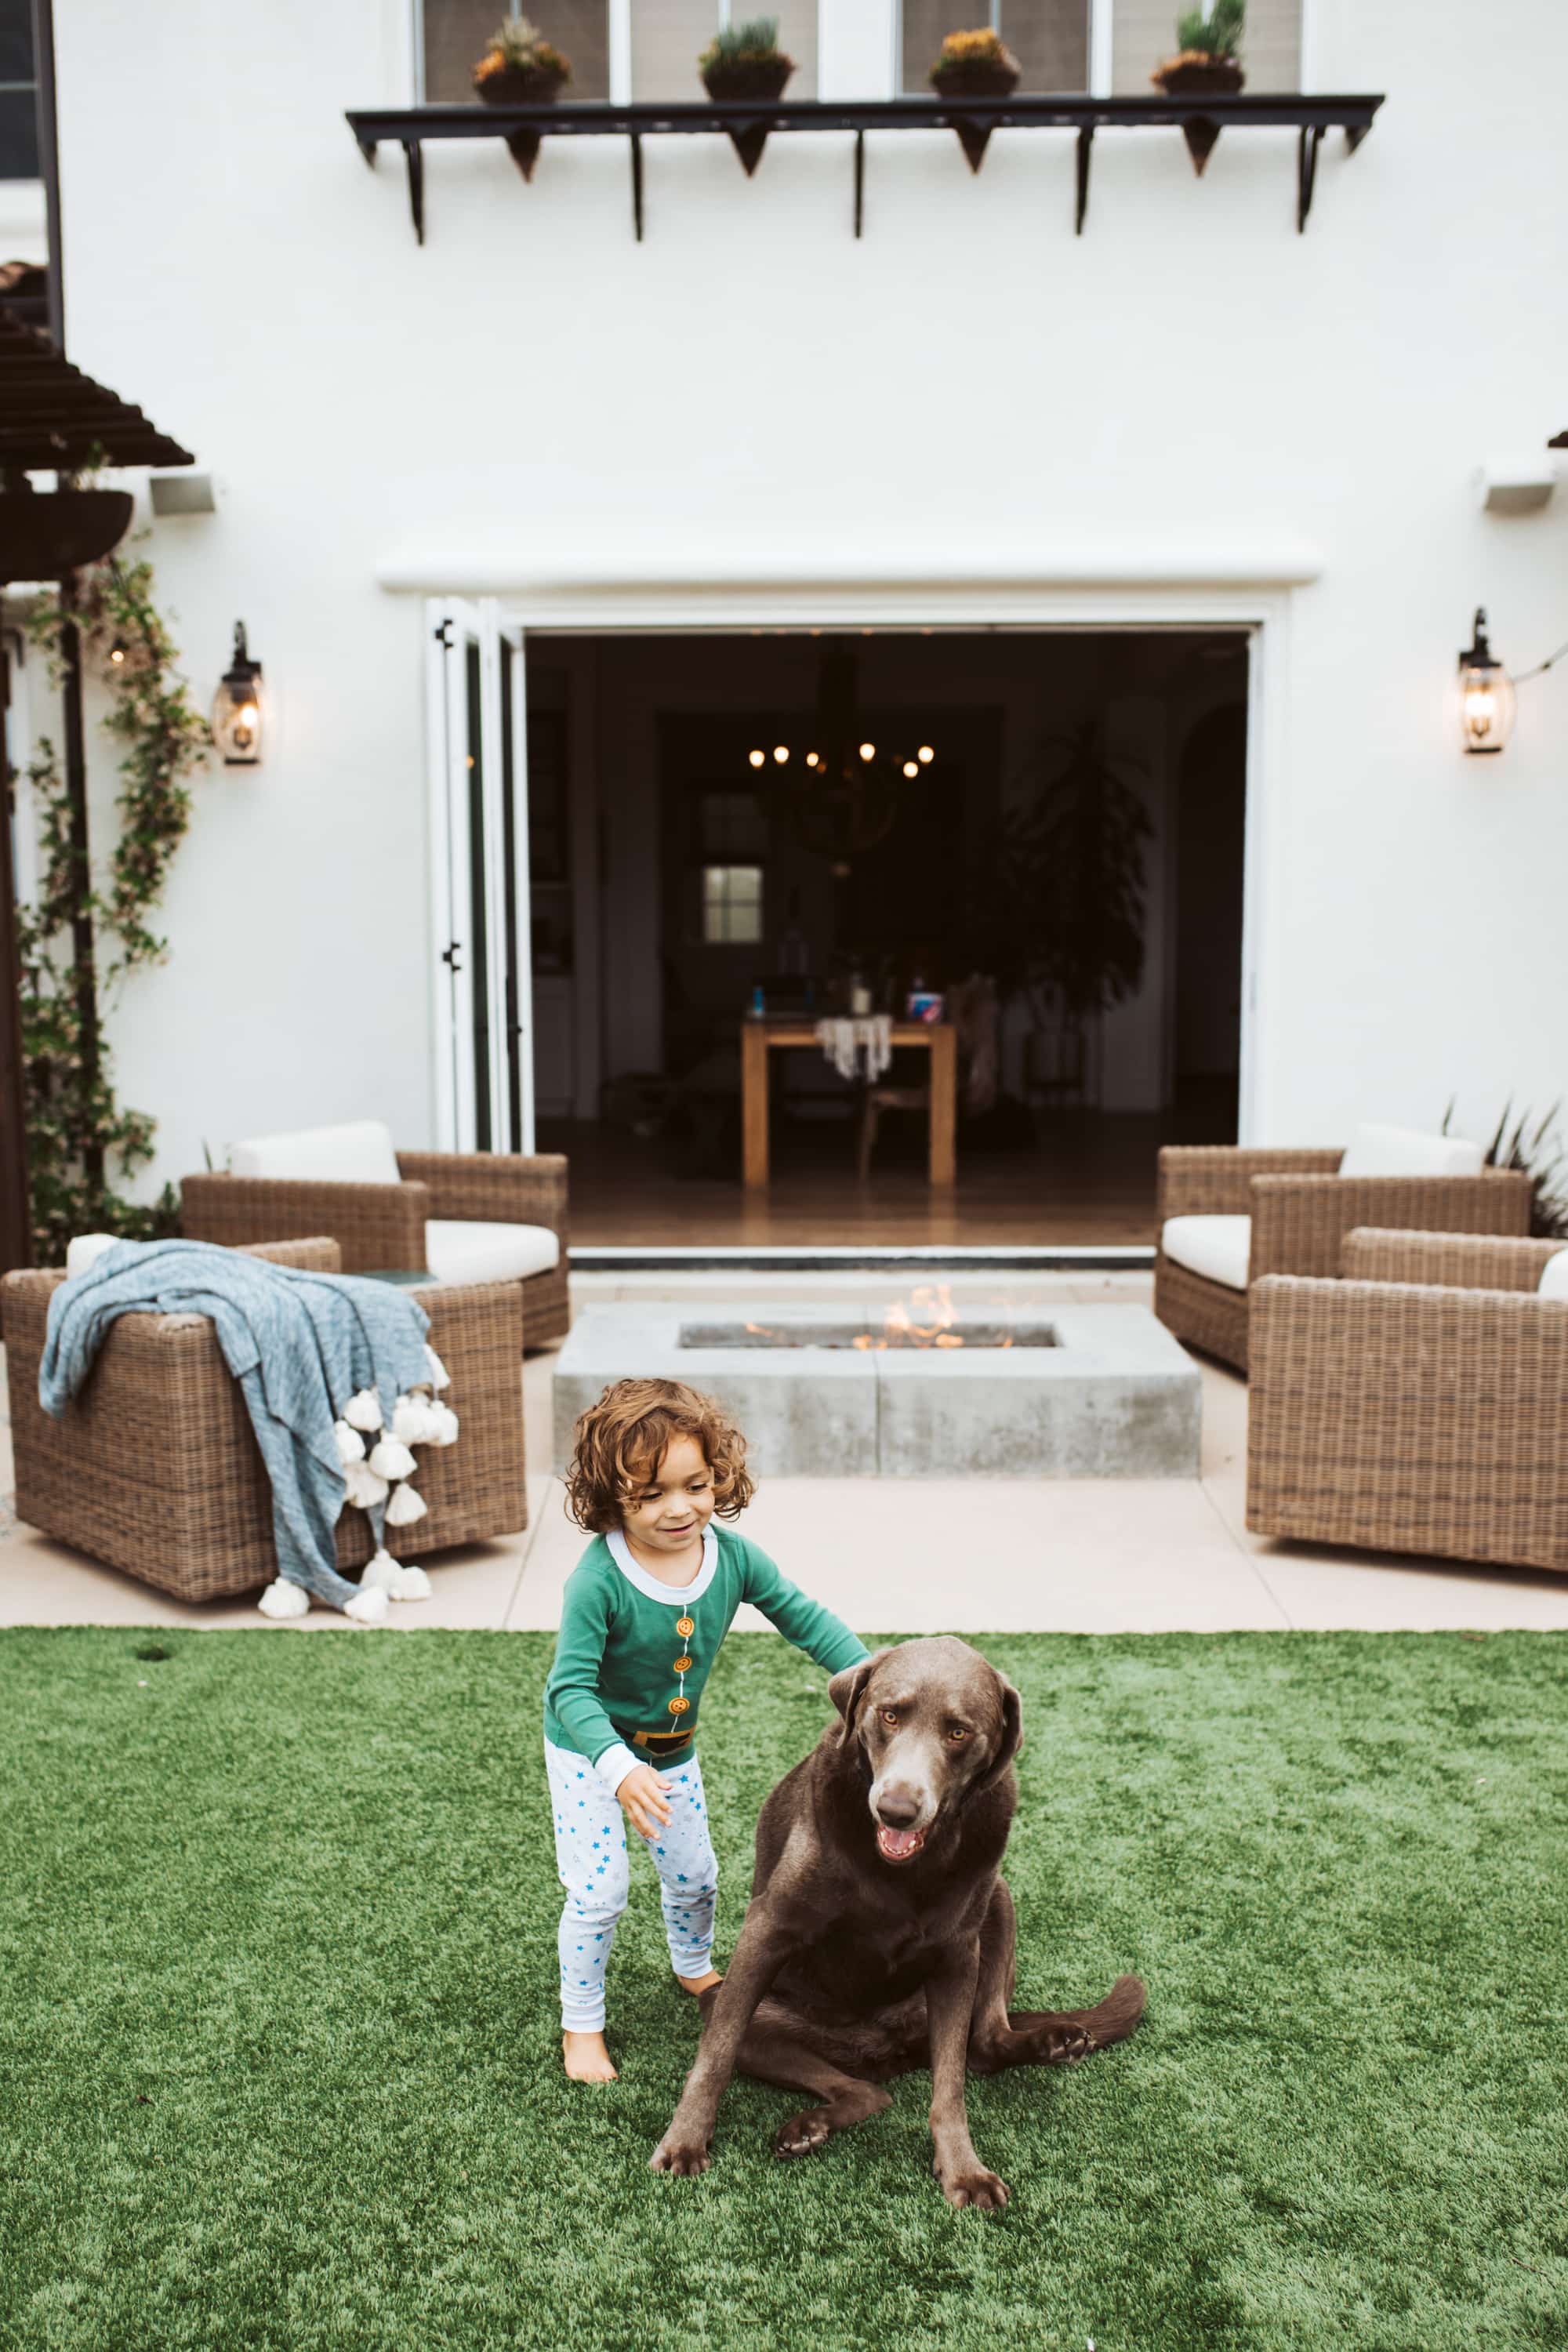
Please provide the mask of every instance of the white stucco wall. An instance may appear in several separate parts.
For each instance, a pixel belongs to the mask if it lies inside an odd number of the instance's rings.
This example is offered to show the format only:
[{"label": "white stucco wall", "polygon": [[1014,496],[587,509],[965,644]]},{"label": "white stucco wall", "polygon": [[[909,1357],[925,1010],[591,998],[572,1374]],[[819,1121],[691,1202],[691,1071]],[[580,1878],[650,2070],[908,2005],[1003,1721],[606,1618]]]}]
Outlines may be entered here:
[{"label": "white stucco wall", "polygon": [[[1087,234],[1072,236],[1070,138],[999,134],[977,179],[946,133],[869,140],[865,239],[851,238],[848,138],[775,138],[752,183],[719,139],[648,142],[647,243],[634,244],[624,142],[554,142],[525,188],[499,143],[426,150],[427,245],[415,246],[396,150],[367,172],[342,111],[405,96],[405,11],[396,0],[269,0],[226,51],[198,0],[130,12],[105,0],[56,0],[71,356],[138,401],[218,477],[218,514],[157,523],[150,544],[194,680],[208,694],[242,613],[272,688],[277,732],[260,772],[210,775],[169,897],[170,966],[138,982],[112,1019],[123,1094],[161,1118],[161,1172],[199,1164],[200,1138],[379,1112],[413,1141],[430,1126],[420,602],[377,581],[439,562],[448,589],[608,572],[661,578],[961,576],[982,619],[991,574],[1059,580],[1062,572],[1215,571],[1221,547],[1316,579],[1257,598],[1269,611],[1250,941],[1255,962],[1250,1127],[1268,1139],[1338,1139],[1358,1115],[1431,1122],[1453,1093],[1477,1129],[1509,1094],[1543,1104],[1568,1086],[1563,875],[1568,871],[1568,667],[1524,688],[1514,747],[1497,763],[1462,758],[1448,701],[1454,656],[1481,601],[1504,658],[1522,668],[1568,633],[1568,490],[1533,517],[1482,514],[1469,476],[1490,449],[1537,446],[1568,420],[1568,315],[1560,300],[1568,170],[1556,100],[1568,68],[1568,11],[1542,0],[1491,13],[1484,44],[1452,37],[1426,0],[1317,0],[1311,33],[1317,87],[1385,89],[1388,104],[1357,156],[1326,142],[1309,233],[1296,236],[1293,131],[1226,136],[1200,183],[1175,132],[1099,135]],[[891,71],[853,0],[825,0],[824,89]]]}]

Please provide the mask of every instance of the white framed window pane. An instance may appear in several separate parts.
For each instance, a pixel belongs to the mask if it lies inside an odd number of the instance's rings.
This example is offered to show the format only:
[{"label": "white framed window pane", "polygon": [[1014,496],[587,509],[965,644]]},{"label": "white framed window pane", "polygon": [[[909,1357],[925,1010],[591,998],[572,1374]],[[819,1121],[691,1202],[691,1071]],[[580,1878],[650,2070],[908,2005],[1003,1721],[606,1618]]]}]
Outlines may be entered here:
[{"label": "white framed window pane", "polygon": [[458,102],[475,99],[471,68],[486,50],[500,20],[525,14],[571,61],[573,76],[562,93],[563,100],[605,100],[608,96],[608,0],[530,0],[527,7],[502,0],[421,0],[424,88],[427,102]]},{"label": "white framed window pane", "polygon": [[778,16],[780,47],[795,62],[795,68],[784,95],[791,99],[813,100],[817,94],[817,0],[768,0],[763,10],[752,9],[749,0],[732,0],[732,22],[757,12]]},{"label": "white framed window pane", "polygon": [[637,102],[698,100],[704,94],[695,60],[719,27],[718,0],[631,0],[632,99]]},{"label": "white framed window pane", "polygon": [[[1239,57],[1249,90],[1293,92],[1300,89],[1301,0],[1248,0]],[[1150,95],[1152,71],[1176,51],[1175,19],[1179,10],[1168,0],[1112,0],[1112,88],[1114,95]]]},{"label": "white framed window pane", "polygon": [[706,944],[757,944],[763,940],[763,869],[757,866],[709,866],[702,870],[702,936]]},{"label": "white framed window pane", "polygon": [[931,94],[930,73],[948,32],[993,26],[1019,61],[1021,91],[1073,93],[1087,90],[1089,75],[1088,0],[991,0],[954,11],[953,0],[902,0],[900,39],[902,89],[909,95]]},{"label": "white framed window pane", "polygon": [[1018,87],[1021,92],[1084,93],[1089,86],[1089,20],[1087,0],[1002,0],[999,28],[1005,42],[1018,59],[1021,70]]},{"label": "white framed window pane", "polygon": [[[902,0],[900,50],[902,90],[909,95],[932,95],[929,77],[946,34],[956,26],[951,0]],[[991,19],[987,0],[980,0],[980,5],[970,10],[963,19],[963,28],[983,25]]]},{"label": "white framed window pane", "polygon": [[[631,0],[632,100],[651,102],[701,100],[705,94],[696,61],[720,27],[721,15],[718,0]],[[750,0],[731,0],[731,22],[739,24],[759,14],[777,17],[779,45],[796,65],[786,93],[790,98],[814,98],[816,91],[816,0],[764,0],[764,5],[752,6]]]}]

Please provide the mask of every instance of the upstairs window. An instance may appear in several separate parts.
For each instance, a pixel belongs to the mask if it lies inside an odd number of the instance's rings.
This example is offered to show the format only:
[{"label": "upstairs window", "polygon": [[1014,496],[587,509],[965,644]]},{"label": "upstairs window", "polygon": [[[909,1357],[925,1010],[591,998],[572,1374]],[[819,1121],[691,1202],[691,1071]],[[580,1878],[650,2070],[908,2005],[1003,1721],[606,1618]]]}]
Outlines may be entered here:
[{"label": "upstairs window", "polygon": [[609,0],[528,0],[528,5],[509,5],[509,0],[419,0],[423,100],[429,103],[473,100],[472,68],[487,49],[500,19],[526,15],[571,61],[573,77],[562,94],[564,100],[604,100],[609,97]]},{"label": "upstairs window", "polygon": [[[612,96],[610,61],[616,29],[624,45],[629,37],[630,98],[645,101],[700,100],[705,96],[696,60],[723,24],[763,13],[778,18],[780,45],[796,64],[786,95],[808,100],[816,94],[816,0],[766,0],[753,9],[752,0],[416,0],[423,99],[427,102],[462,102],[474,99],[471,73],[501,17],[526,15],[573,63],[563,100],[606,100]],[[0,0],[0,10],[27,24],[29,0]]]},{"label": "upstairs window", "polygon": [[[1020,62],[1019,92],[1079,93],[1088,91],[1089,73],[1089,0],[983,0],[955,13],[952,0],[903,0],[901,22],[901,88],[907,95],[931,95],[929,75],[949,31],[991,26]],[[1172,0],[1161,0],[1165,17],[1172,19]]]},{"label": "upstairs window", "polygon": [[[1293,92],[1300,89],[1302,0],[1248,0],[1239,57],[1249,89],[1263,92]],[[1111,21],[1112,92],[1118,96],[1152,95],[1151,75],[1156,66],[1175,52],[1174,26],[1178,10],[1170,0],[1114,0]]]},{"label": "upstairs window", "polygon": [[727,8],[718,0],[630,0],[632,99],[637,101],[700,100],[705,95],[696,60],[724,23],[741,24],[762,14],[777,19],[779,45],[796,68],[785,92],[786,98],[810,100],[816,95],[816,0],[732,0]]},{"label": "upstairs window", "polygon": [[37,180],[40,171],[37,120],[37,77],[34,47],[31,0],[0,0],[0,181]]}]

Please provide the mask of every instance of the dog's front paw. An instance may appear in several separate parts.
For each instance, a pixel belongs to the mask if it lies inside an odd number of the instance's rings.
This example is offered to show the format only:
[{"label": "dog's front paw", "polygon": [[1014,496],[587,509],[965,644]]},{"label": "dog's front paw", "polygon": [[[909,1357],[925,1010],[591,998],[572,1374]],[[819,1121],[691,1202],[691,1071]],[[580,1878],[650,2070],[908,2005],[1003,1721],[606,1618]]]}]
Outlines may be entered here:
[{"label": "dog's front paw", "polygon": [[947,2201],[957,2210],[973,2206],[981,2210],[998,2210],[1007,2204],[1010,2192],[1005,2183],[993,2172],[977,2166],[973,2169],[947,2174],[938,2173],[939,2184]]},{"label": "dog's front paw", "polygon": [[667,2172],[684,2177],[691,2177],[706,2171],[710,2167],[710,2159],[707,2145],[688,2139],[671,2131],[666,2135],[650,2159],[649,2168],[658,2172]]}]

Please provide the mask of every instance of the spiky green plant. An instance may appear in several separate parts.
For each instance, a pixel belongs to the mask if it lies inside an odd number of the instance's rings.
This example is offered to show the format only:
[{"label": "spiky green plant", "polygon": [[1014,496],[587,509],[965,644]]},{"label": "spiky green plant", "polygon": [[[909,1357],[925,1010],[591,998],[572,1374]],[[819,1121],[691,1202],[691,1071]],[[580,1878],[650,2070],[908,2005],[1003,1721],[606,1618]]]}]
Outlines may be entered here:
[{"label": "spiky green plant", "polygon": [[716,66],[732,66],[775,58],[780,55],[778,17],[762,16],[723,26],[700,56],[699,66],[702,71]]},{"label": "spiky green plant", "polygon": [[[1486,1153],[1485,1165],[1529,1174],[1531,1181],[1531,1235],[1534,1238],[1568,1240],[1568,1151],[1557,1125],[1562,1105],[1557,1102],[1538,1120],[1530,1112],[1515,1117],[1510,1098],[1504,1108]],[[1456,1106],[1451,1099],[1445,1112],[1441,1131],[1447,1134]]]},{"label": "spiky green plant", "polygon": [[1206,17],[1202,9],[1194,9],[1177,18],[1177,42],[1182,52],[1194,52],[1217,58],[1233,58],[1238,54],[1244,29],[1246,0],[1213,0],[1213,6]]}]

